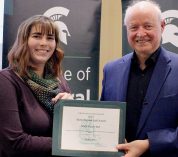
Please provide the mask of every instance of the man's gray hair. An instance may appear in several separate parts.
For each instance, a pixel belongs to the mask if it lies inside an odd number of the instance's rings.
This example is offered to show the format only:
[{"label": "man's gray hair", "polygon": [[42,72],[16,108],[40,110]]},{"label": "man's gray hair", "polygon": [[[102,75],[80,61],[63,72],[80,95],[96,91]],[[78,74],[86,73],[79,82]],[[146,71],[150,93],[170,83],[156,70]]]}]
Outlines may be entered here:
[{"label": "man's gray hair", "polygon": [[124,23],[124,25],[126,25],[129,11],[134,7],[136,6],[140,6],[144,4],[147,4],[152,5],[153,9],[154,7],[157,12],[158,16],[158,17],[160,20],[161,22],[161,10],[160,5],[156,2],[152,0],[134,0],[130,2],[125,12]]}]

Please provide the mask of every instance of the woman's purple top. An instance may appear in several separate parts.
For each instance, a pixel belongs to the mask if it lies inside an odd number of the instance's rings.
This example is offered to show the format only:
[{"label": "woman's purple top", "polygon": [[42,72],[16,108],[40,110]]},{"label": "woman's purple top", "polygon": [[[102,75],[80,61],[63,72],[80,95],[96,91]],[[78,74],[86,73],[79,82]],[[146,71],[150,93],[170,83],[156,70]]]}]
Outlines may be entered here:
[{"label": "woman's purple top", "polygon": [[[51,152],[52,142],[52,117],[50,117],[48,113],[39,103],[33,94],[31,90],[12,70],[8,68],[0,71],[0,157],[45,157],[50,156]],[[64,91],[69,92],[69,89],[63,77],[62,79]]]}]

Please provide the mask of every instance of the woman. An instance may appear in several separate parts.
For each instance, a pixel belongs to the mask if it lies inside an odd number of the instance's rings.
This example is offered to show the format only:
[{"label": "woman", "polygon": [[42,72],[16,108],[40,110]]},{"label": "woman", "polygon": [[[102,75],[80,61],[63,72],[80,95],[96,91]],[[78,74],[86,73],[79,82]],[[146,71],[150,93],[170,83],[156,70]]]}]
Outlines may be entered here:
[{"label": "woman", "polygon": [[61,66],[61,62],[63,58],[63,54],[59,44],[59,31],[54,22],[50,18],[40,15],[36,15],[24,21],[19,27],[16,39],[8,55],[9,67],[0,71],[0,144],[0,156],[5,157],[43,157],[50,156],[51,152],[52,142],[51,135],[52,137],[52,117],[54,104],[60,99],[71,99],[70,90],[62,75]]}]

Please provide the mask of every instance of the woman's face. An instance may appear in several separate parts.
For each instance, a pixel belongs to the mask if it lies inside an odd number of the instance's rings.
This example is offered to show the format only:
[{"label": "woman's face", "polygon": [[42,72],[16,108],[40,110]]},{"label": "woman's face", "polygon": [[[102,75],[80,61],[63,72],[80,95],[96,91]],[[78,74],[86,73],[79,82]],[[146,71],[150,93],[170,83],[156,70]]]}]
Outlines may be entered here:
[{"label": "woman's face", "polygon": [[30,65],[34,67],[42,66],[44,67],[46,63],[52,55],[54,53],[56,46],[55,35],[53,34],[42,34],[39,28],[37,27],[32,27],[28,40],[28,44],[30,56]]}]

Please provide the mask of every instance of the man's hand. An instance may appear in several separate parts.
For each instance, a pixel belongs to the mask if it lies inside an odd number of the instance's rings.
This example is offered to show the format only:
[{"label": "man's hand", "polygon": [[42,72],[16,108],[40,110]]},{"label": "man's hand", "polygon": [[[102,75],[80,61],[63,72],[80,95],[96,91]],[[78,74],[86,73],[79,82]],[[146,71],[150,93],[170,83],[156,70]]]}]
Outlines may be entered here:
[{"label": "man's hand", "polygon": [[145,152],[149,149],[149,141],[147,140],[135,140],[135,141],[128,143],[122,144],[118,144],[116,148],[119,150],[125,151],[126,155],[125,153],[124,157],[139,157]]}]

